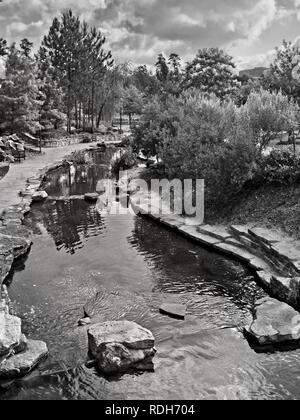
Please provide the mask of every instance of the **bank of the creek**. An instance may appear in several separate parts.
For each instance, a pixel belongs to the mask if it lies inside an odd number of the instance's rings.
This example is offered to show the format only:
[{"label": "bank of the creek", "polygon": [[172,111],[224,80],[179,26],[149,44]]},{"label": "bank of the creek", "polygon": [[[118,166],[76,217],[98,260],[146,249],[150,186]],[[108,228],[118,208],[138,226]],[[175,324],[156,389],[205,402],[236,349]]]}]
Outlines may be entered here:
[{"label": "bank of the creek", "polygon": [[[42,204],[35,204],[24,222],[34,232],[32,249],[26,257],[16,262],[7,283],[14,313],[22,317],[24,333],[34,339],[44,340],[48,344],[50,356],[32,375],[16,383],[4,393],[0,394],[1,399],[246,399],[300,399],[300,350],[281,353],[259,354],[252,350],[242,333],[243,326],[249,323],[254,302],[265,294],[246,267],[236,262],[204,249],[184,238],[150,220],[134,215],[101,217],[95,206],[75,197],[94,191],[98,180],[108,175],[108,165],[115,152],[111,147],[104,153],[92,152],[93,164],[86,166],[66,166],[48,174],[43,185],[50,197],[67,197],[59,200],[51,199]],[[108,380],[83,366],[87,356],[87,329],[76,326],[83,313],[83,305],[100,290],[102,294],[102,307],[98,316],[104,320],[126,319],[135,321],[154,332],[158,352],[155,358],[155,373],[130,374]],[[171,297],[188,304],[188,314],[185,321],[174,320],[159,313],[160,304]],[[116,305],[110,305],[111,291],[121,297]]]}]

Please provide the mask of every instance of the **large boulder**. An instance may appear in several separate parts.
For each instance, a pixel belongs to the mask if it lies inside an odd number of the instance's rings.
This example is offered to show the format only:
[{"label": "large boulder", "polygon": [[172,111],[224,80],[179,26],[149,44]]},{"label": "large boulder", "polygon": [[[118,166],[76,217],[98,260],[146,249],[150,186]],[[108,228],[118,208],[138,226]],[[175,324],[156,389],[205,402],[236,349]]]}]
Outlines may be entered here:
[{"label": "large boulder", "polygon": [[154,345],[155,340],[153,334],[148,330],[133,322],[125,321],[113,321],[94,325],[88,331],[89,350],[92,356],[96,359],[99,370],[106,374],[112,374],[123,373],[131,369],[142,370],[153,370],[153,358],[156,352]]},{"label": "large boulder", "polygon": [[263,298],[256,303],[255,308],[254,319],[251,325],[245,328],[245,333],[258,344],[262,346],[281,344],[296,344],[300,343],[300,313],[298,312],[288,305],[271,298]]},{"label": "large boulder", "polygon": [[1,363],[0,364],[0,379],[13,379],[24,376],[30,372],[43,360],[47,357],[48,351],[46,343],[40,341],[28,340],[27,345],[27,349],[21,353],[12,356]]}]

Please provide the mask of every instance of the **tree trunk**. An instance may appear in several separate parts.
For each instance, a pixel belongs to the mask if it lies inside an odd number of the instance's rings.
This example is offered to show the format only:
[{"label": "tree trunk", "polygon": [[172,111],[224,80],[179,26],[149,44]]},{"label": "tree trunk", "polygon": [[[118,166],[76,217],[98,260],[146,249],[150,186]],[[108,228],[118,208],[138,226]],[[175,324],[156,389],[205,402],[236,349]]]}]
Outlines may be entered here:
[{"label": "tree trunk", "polygon": [[98,114],[97,123],[97,128],[99,128],[102,116],[103,110],[105,105],[105,101],[101,106]]},{"label": "tree trunk", "polygon": [[92,89],[91,106],[91,132],[94,133],[94,96],[95,86],[94,79],[93,77],[92,85]]}]

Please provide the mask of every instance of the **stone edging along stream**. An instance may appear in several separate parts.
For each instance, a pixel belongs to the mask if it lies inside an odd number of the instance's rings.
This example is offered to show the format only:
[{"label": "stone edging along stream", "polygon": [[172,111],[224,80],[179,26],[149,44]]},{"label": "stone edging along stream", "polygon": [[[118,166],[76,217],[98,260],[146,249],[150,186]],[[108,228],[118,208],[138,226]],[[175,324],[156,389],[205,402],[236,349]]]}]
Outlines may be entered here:
[{"label": "stone edging along stream", "polygon": [[6,286],[3,284],[7,278],[11,271],[14,261],[27,254],[32,246],[32,234],[31,230],[23,225],[24,218],[30,211],[30,207],[34,199],[34,195],[40,188],[45,175],[51,171],[62,167],[66,162],[62,160],[39,171],[37,175],[27,180],[26,188],[20,194],[21,200],[19,204],[10,207],[4,210],[0,216],[0,380],[9,380],[24,376],[37,366],[48,354],[48,350],[45,342],[27,339],[22,332],[22,323],[21,319],[11,314],[10,309],[10,302]]},{"label": "stone edging along stream", "polygon": [[160,209],[151,207],[151,203],[148,197],[143,197],[139,195],[137,201],[133,194],[130,199],[135,213],[145,217],[149,217],[155,221],[199,244],[214,251],[239,261],[246,265],[254,273],[259,284],[264,287],[272,297],[256,302],[253,315],[253,323],[245,327],[244,332],[248,339],[256,345],[265,346],[267,351],[272,347],[284,344],[290,344],[300,348],[300,314],[296,309],[300,307],[300,242],[290,238],[283,237],[276,231],[249,226],[220,226],[200,225],[196,226],[191,224],[192,219],[186,219],[177,215],[162,215]]},{"label": "stone edging along stream", "polygon": [[[159,215],[159,211],[149,212],[149,204],[145,199],[142,205],[135,202],[133,193],[130,199],[136,213],[140,212],[152,218],[163,225],[188,238],[206,247],[240,261],[256,272],[257,277],[273,296],[286,303],[282,303],[274,299],[264,300],[256,304],[253,324],[246,328],[246,332],[259,344],[276,344],[280,342],[300,341],[300,328],[295,330],[295,319],[300,319],[300,314],[291,307],[300,307],[300,243],[291,239],[286,240],[274,232],[265,229],[242,226],[232,226],[228,228],[223,226],[190,226],[181,216],[165,216]],[[20,376],[31,370],[47,353],[47,349],[44,343],[27,340],[21,332],[21,320],[9,314],[9,300],[6,288],[3,284],[10,272],[14,261],[27,253],[30,249],[32,244],[31,231],[23,225],[24,216],[30,212],[30,207],[34,199],[34,194],[39,191],[45,175],[52,171],[62,167],[68,163],[65,159],[59,161],[40,170],[36,176],[28,179],[25,189],[20,193],[21,199],[20,203],[4,210],[0,217],[0,317],[7,316],[6,329],[15,328],[16,339],[12,341],[11,346],[1,353],[1,318],[0,323],[0,377],[10,377],[11,371],[16,377],[16,368],[12,361],[15,357]],[[22,360],[25,348],[31,352],[29,365],[27,360]]]}]

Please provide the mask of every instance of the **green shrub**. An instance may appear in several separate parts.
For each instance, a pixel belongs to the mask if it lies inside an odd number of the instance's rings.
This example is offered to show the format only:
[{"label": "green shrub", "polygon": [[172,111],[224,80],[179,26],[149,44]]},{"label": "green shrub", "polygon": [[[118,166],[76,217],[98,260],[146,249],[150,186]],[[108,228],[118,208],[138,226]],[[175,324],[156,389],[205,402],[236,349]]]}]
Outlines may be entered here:
[{"label": "green shrub", "polygon": [[137,163],[137,158],[135,153],[130,149],[127,150],[121,154],[121,156],[116,158],[112,163],[112,168],[111,166],[112,173],[117,176],[119,172],[122,171],[133,168]]},{"label": "green shrub", "polygon": [[265,184],[284,185],[288,185],[300,182],[300,156],[295,156],[292,150],[286,149],[274,149],[268,156],[262,157],[259,163],[259,166],[254,182],[257,185]]},{"label": "green shrub", "polygon": [[245,105],[241,109],[245,120],[247,120],[252,130],[253,136],[258,147],[260,153],[269,145],[270,141],[278,137],[280,132],[294,130],[297,126],[297,118],[298,108],[296,104],[286,96],[281,93],[272,93],[262,89],[258,92],[252,92],[249,97]]}]

